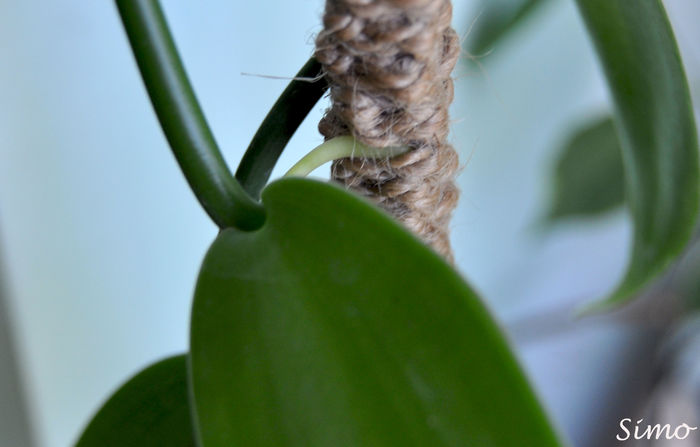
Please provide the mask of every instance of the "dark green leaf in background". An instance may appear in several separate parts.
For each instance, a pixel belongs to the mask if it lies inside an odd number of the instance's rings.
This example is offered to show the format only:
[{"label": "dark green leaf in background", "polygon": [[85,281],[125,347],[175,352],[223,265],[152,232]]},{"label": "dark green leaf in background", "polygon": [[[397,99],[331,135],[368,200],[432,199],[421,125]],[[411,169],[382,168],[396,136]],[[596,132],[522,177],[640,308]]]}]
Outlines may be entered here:
[{"label": "dark green leaf in background", "polygon": [[558,159],[555,167],[553,195],[547,219],[553,221],[568,217],[579,217],[599,214],[624,205],[625,184],[621,150],[612,118],[606,117],[578,128],[559,151]]},{"label": "dark green leaf in background", "polygon": [[698,149],[697,138],[686,78],[671,28],[662,5],[659,0],[577,0],[578,5],[601,60],[614,103],[624,162],[627,189],[626,193],[635,228],[633,247],[630,264],[622,282],[608,300],[596,304],[591,308],[602,309],[625,302],[644,285],[663,271],[682,251],[689,240],[696,218],[698,203]]},{"label": "dark green leaf in background", "polygon": [[253,446],[414,446],[545,447],[561,445],[496,325],[476,295],[448,264],[381,211],[334,185],[294,178],[274,182],[262,192],[268,219],[261,229],[251,233],[229,228],[221,232],[207,254],[197,284],[191,324],[191,378],[201,439],[206,447]]},{"label": "dark green leaf in background", "polygon": [[187,390],[186,356],[181,355],[158,362],[139,373],[119,389],[103,406],[91,421],[75,447],[196,447],[196,443],[190,415]]},{"label": "dark green leaf in background", "polygon": [[480,56],[490,50],[500,40],[512,32],[544,4],[548,0],[482,0],[480,7],[476,9],[477,15],[474,19],[473,25],[467,37],[467,46],[471,55]]}]

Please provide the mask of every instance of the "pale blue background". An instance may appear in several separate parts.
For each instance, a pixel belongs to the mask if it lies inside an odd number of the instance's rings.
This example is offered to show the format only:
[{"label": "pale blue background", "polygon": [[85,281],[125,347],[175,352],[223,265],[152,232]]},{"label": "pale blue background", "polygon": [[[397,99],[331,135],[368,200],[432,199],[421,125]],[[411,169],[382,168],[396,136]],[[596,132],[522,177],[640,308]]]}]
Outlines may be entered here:
[{"label": "pale blue background", "polygon": [[[216,231],[189,191],[168,149],[144,91],[112,1],[87,0],[0,0],[0,252],[7,278],[9,312],[36,444],[51,447],[67,446],[101,402],[120,382],[153,360],[186,350],[189,304],[199,264]],[[465,57],[458,67],[451,140],[459,150],[464,168],[459,180],[463,195],[452,228],[457,264],[512,333],[525,364],[558,425],[579,443],[589,440],[610,396],[623,385],[616,372],[640,330],[596,320],[566,326],[570,308],[609,291],[624,269],[630,228],[622,211],[594,221],[562,226],[546,237],[531,231],[548,198],[548,174],[555,148],[571,125],[607,109],[607,93],[591,48],[572,1],[555,0],[535,19],[477,63]],[[163,0],[164,8],[203,108],[230,165],[235,167],[256,128],[287,82],[240,75],[244,72],[291,77],[313,51],[313,36],[320,30],[321,0],[239,2]],[[690,73],[699,73],[696,24],[700,13],[696,0],[668,1]],[[316,130],[325,102],[310,115],[279,162],[276,177],[322,140]],[[544,313],[566,330],[542,328],[541,333],[517,332],[524,318]],[[479,12],[468,2],[456,2],[454,26],[463,34]]]}]

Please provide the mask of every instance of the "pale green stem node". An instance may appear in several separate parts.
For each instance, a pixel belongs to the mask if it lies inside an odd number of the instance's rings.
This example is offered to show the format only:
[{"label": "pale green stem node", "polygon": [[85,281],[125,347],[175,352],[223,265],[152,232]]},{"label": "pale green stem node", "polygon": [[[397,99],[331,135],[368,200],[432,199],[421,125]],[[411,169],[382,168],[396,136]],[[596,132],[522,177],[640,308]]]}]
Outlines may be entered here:
[{"label": "pale green stem node", "polygon": [[304,177],[320,166],[328,162],[335,160],[349,157],[368,158],[378,159],[391,158],[406,153],[411,149],[407,146],[378,148],[366,146],[351,136],[340,136],[331,139],[323,143],[315,148],[301,159],[291,168],[287,172],[283,177],[299,176]]}]

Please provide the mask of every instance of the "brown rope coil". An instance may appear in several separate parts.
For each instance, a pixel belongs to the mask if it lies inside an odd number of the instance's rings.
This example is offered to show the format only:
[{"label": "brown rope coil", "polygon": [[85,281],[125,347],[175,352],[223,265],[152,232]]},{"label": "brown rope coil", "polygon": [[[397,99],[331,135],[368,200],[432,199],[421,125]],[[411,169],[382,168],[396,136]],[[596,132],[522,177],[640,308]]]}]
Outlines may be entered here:
[{"label": "brown rope coil", "polygon": [[342,135],[352,135],[364,144],[374,147],[409,146],[412,150],[402,155],[389,159],[348,158],[335,161],[332,166],[332,178],[372,199],[450,261],[453,257],[449,241],[449,219],[459,197],[454,178],[459,163],[455,149],[446,143],[449,125],[448,108],[453,98],[452,71],[459,55],[459,38],[451,26],[452,7],[449,0],[327,0],[323,19],[324,29],[316,39],[316,57],[323,64],[330,86],[331,105],[318,127],[326,139]]}]

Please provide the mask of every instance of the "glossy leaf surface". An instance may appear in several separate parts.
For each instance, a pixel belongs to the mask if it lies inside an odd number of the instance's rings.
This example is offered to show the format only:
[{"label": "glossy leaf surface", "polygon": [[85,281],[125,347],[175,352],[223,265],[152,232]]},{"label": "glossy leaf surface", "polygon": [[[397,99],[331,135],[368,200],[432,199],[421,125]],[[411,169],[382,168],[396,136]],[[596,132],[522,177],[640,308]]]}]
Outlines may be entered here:
[{"label": "glossy leaf surface", "polygon": [[196,447],[196,443],[191,421],[187,391],[186,357],[181,355],[158,362],[139,373],[120,388],[100,409],[83,433],[76,447],[162,447]]},{"label": "glossy leaf surface", "polygon": [[569,217],[578,217],[596,215],[623,206],[625,198],[624,172],[621,149],[612,118],[606,117],[578,128],[560,149],[554,173],[553,199],[547,217],[551,221]]},{"label": "glossy leaf surface", "polygon": [[698,148],[696,132],[687,83],[674,37],[663,7],[658,0],[633,1],[623,0],[577,0],[578,5],[598,53],[608,82],[615,107],[625,170],[628,200],[634,224],[634,239],[630,265],[622,282],[609,299],[594,306],[599,309],[619,304],[629,299],[644,285],[663,271],[682,251],[689,240],[694,225],[698,204]]},{"label": "glossy leaf surface", "polygon": [[260,230],[245,233],[231,228],[221,232],[206,256],[196,288],[191,327],[191,377],[199,429],[205,447],[240,445],[271,446],[477,446],[484,447],[559,446],[555,435],[496,324],[473,291],[450,266],[381,211],[336,186],[304,179],[290,178],[273,183],[262,192],[268,220]]}]

